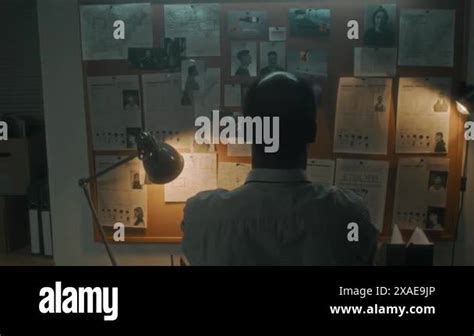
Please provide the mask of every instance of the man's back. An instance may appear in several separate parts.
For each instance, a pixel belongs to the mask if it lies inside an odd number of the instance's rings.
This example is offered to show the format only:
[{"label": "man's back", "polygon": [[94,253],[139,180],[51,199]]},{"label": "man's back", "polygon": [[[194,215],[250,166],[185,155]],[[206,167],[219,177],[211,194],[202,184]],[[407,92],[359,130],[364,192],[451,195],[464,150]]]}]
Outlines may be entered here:
[{"label": "man's back", "polygon": [[[352,192],[334,188],[327,188],[310,183],[302,170],[254,169],[249,175],[246,184],[232,191],[218,190],[203,192],[188,200],[184,212],[183,233],[184,231],[183,250],[192,265],[369,265],[375,252],[376,242],[376,230],[370,223],[369,215],[360,198]],[[353,242],[348,241],[348,224],[353,222],[359,225],[359,241]]]}]

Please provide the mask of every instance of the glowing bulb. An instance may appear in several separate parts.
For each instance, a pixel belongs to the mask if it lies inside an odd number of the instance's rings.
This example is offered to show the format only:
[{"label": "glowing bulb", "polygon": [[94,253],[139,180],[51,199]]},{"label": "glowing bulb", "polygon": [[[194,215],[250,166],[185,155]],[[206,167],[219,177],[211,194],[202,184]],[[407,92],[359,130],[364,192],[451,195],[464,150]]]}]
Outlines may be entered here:
[{"label": "glowing bulb", "polygon": [[470,113],[470,112],[466,105],[461,101],[456,101],[456,105],[458,112],[464,115],[469,115]]}]

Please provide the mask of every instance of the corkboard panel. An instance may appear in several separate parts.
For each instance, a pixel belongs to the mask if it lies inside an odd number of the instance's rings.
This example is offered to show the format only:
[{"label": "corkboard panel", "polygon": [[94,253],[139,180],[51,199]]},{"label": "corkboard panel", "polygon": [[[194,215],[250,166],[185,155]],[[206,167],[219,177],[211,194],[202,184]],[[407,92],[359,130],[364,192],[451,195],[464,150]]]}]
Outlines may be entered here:
[{"label": "corkboard panel", "polygon": [[[401,155],[395,153],[395,128],[399,77],[451,77],[453,92],[458,89],[465,75],[464,42],[466,0],[455,1],[435,0],[395,0],[391,1],[357,0],[281,1],[263,1],[245,2],[228,0],[216,2],[221,4],[220,34],[221,38],[221,57],[202,57],[209,67],[221,67],[221,107],[224,99],[224,84],[242,83],[242,81],[230,76],[230,40],[227,36],[227,11],[232,10],[263,10],[268,12],[268,26],[288,26],[288,8],[331,8],[332,23],[330,36],[309,38],[292,37],[289,33],[286,43],[287,50],[292,49],[317,48],[326,49],[328,53],[328,78],[322,81],[322,100],[318,112],[318,133],[316,141],[310,148],[310,158],[350,158],[389,161],[390,167],[387,191],[384,227],[380,238],[385,241],[390,235],[395,189],[397,166],[399,158],[416,156],[439,157],[441,155]],[[353,56],[354,48],[363,46],[363,40],[348,40],[346,35],[348,20],[357,20],[360,24],[361,34],[364,29],[364,9],[367,4],[380,4],[382,3],[397,3],[397,17],[401,9],[456,9],[455,59],[453,68],[415,67],[397,67],[397,77],[393,79],[392,99],[390,111],[388,153],[383,155],[334,154],[332,150],[338,82],[339,77],[353,77]],[[148,242],[181,242],[180,226],[184,204],[164,203],[163,186],[151,185],[149,189],[148,202],[148,228],[143,230],[131,229],[126,232],[126,241],[131,243]],[[454,239],[458,217],[464,145],[464,121],[456,111],[453,104],[450,120],[449,153],[440,157],[450,158],[450,173],[447,186],[448,198],[446,217],[446,226],[444,232],[427,233],[433,241]],[[90,76],[137,75],[158,72],[129,69],[126,60],[83,61],[84,79]],[[163,4],[190,3],[175,1],[151,1],[152,7],[154,46],[159,47],[164,36]],[[219,162],[250,162],[249,158],[227,158],[225,145],[216,147]],[[100,154],[127,155],[128,151],[93,151],[89,142],[90,164],[91,175],[94,171],[94,156]],[[107,4],[130,3],[135,1],[82,1],[81,4]],[[89,140],[91,136],[89,109],[86,95],[87,116]],[[238,109],[227,108],[223,111],[238,111]],[[192,3],[207,3],[204,1],[192,1]],[[85,80],[85,93],[88,85]],[[266,39],[249,41],[265,41]],[[410,232],[402,232],[406,236]]]}]

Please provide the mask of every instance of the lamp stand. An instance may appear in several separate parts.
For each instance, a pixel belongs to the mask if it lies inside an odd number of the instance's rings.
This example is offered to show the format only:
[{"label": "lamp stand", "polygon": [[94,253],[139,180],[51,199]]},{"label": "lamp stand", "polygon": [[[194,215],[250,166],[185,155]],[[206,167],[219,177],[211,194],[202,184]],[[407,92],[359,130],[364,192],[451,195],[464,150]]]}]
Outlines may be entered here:
[{"label": "lamp stand", "polygon": [[78,183],[83,190],[86,199],[87,199],[89,207],[93,215],[94,223],[100,234],[101,239],[104,244],[112,266],[117,266],[116,260],[112,252],[109,244],[106,238],[104,230],[101,224],[98,216],[97,211],[91,199],[89,183],[96,180],[100,177],[117,168],[134,159],[138,156],[138,152],[137,152],[123,159],[109,167],[99,172],[92,176],[85,178],[80,179]]}]

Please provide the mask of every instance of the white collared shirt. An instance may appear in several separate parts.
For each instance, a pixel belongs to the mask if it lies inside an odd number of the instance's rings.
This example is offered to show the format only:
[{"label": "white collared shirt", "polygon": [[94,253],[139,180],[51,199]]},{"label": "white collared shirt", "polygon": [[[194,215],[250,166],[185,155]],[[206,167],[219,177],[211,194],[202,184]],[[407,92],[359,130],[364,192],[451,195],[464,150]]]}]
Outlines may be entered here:
[{"label": "white collared shirt", "polygon": [[[191,265],[370,265],[376,250],[377,238],[377,231],[371,223],[368,211],[360,197],[351,191],[312,184],[307,178],[304,170],[254,169],[249,174],[244,185],[232,191],[220,189],[202,192],[189,199],[184,209],[183,230],[183,251]],[[349,223],[356,223],[358,227],[358,241],[348,241],[348,233],[353,240],[356,231],[348,229]]]}]

